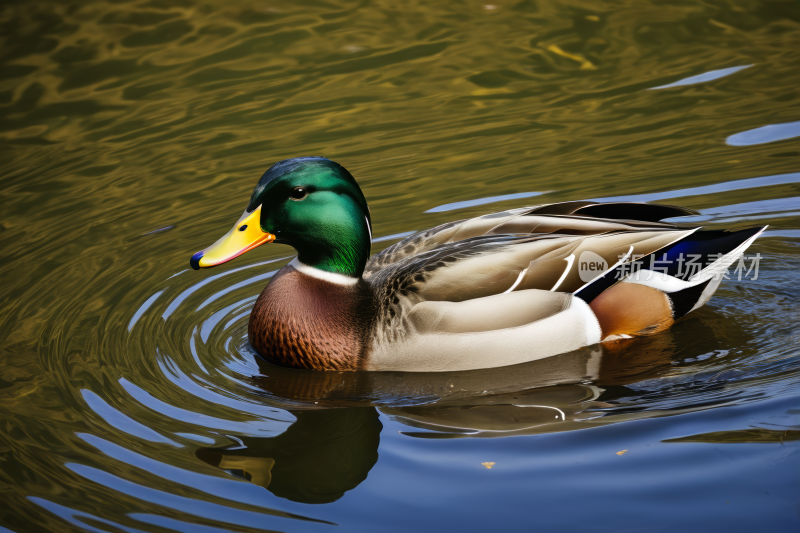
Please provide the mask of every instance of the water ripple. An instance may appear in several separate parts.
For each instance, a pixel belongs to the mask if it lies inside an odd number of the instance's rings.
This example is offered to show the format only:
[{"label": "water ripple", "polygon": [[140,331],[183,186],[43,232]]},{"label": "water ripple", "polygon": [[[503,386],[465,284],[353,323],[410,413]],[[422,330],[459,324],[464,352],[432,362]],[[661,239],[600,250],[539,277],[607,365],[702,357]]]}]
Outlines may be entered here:
[{"label": "water ripple", "polygon": [[727,144],[733,146],[748,146],[775,142],[797,137],[800,137],[800,121],[780,124],[768,125],[732,135],[725,140]]},{"label": "water ripple", "polygon": [[707,82],[715,80],[754,66],[755,65],[745,65],[743,66],[732,67],[724,69],[714,70],[679,80],[669,84],[651,88],[651,90],[665,89]]}]

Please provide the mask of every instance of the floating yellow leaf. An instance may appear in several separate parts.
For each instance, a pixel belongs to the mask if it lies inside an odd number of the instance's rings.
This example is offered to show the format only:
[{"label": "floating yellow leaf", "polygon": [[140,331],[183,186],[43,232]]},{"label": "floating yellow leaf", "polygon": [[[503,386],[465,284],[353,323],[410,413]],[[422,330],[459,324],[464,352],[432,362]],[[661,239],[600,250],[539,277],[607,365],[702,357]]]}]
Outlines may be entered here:
[{"label": "floating yellow leaf", "polygon": [[497,463],[493,462],[483,462],[482,465],[488,469],[490,469]]},{"label": "floating yellow leaf", "polygon": [[615,453],[618,455],[623,455],[629,450],[623,450]]}]

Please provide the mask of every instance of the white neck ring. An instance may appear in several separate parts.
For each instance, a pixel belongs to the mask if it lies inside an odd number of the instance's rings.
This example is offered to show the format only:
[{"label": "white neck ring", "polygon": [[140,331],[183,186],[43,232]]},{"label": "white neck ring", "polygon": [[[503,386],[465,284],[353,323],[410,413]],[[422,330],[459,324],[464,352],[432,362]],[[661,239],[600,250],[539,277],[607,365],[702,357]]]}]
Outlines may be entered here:
[{"label": "white neck ring", "polygon": [[307,265],[299,261],[300,260],[296,257],[288,264],[296,270],[306,275],[322,280],[339,285],[343,285],[347,286],[356,284],[359,280],[359,278],[352,277],[341,274],[324,271],[315,267]]}]

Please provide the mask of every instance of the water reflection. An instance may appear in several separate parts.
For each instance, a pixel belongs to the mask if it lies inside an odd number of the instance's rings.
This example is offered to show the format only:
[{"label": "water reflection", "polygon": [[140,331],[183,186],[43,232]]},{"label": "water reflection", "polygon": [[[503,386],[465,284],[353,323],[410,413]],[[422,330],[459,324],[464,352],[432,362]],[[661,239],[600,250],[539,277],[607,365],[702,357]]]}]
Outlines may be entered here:
[{"label": "water reflection", "polygon": [[753,66],[754,65],[745,65],[715,70],[682,79],[672,83],[652,88],[652,90],[663,89],[696,84],[715,80],[735,73]]},{"label": "water reflection", "polygon": [[432,208],[424,212],[432,213],[449,211],[504,201],[528,198],[546,194],[546,192],[526,192],[524,193],[517,193],[470,200],[446,204]]},{"label": "water reflection", "polygon": [[[445,373],[316,372],[277,367],[260,360],[260,374],[250,380],[272,399],[293,407],[289,411],[297,419],[282,434],[267,438],[239,435],[234,446],[198,448],[196,455],[200,460],[270,491],[275,496],[305,503],[325,503],[335,501],[365,480],[377,460],[382,426],[378,412],[407,427],[400,433],[408,437],[427,439],[489,438],[562,432],[628,418],[649,408],[636,397],[646,397],[663,412],[692,408],[676,398],[677,385],[671,378],[681,376],[681,366],[703,364],[713,368],[716,359],[728,353],[719,347],[746,344],[752,340],[739,328],[722,326],[726,317],[707,309],[702,316],[683,321],[676,327],[688,330],[678,337],[670,332],[657,336],[610,343],[512,367]],[[727,380],[718,378],[702,401],[706,407],[729,401],[726,395],[714,396]],[[686,353],[696,353],[706,348],[711,350],[699,358],[686,358]],[[689,401],[698,403],[697,393]]]},{"label": "water reflection", "polygon": [[259,359],[261,374],[251,380],[270,396],[284,404],[311,407],[330,407],[360,405],[393,406],[424,405],[432,402],[453,401],[460,405],[476,401],[477,397],[518,392],[539,387],[548,387],[597,379],[601,366],[603,348],[593,347],[521,365],[471,371],[439,373],[381,372],[317,372],[276,367]]},{"label": "water reflection", "polygon": [[800,137],[800,121],[780,124],[769,125],[739,133],[730,136],[726,139],[726,143],[732,146],[747,146],[775,142],[793,138]]},{"label": "water reflection", "polygon": [[751,428],[741,430],[713,432],[665,440],[664,442],[680,443],[685,442],[718,443],[716,444],[729,443],[785,443],[800,440],[800,429],[777,429]]},{"label": "water reflection", "polygon": [[467,402],[442,401],[430,406],[421,406],[382,408],[383,412],[391,416],[397,421],[422,431],[403,431],[404,435],[423,438],[500,437],[535,434],[572,429],[568,423],[577,420],[594,418],[598,416],[586,412],[587,407],[604,390],[596,386],[570,385],[557,386],[514,393],[477,397]]},{"label": "water reflection", "polygon": [[382,426],[375,409],[370,407],[291,411],[297,419],[284,433],[272,438],[241,437],[241,446],[221,448],[199,448],[196,453],[197,457],[205,462],[267,489],[277,496],[298,502],[319,504],[336,501],[364,480],[378,459],[378,448]]},{"label": "water reflection", "polygon": [[657,202],[667,199],[706,195],[738,190],[789,184],[800,183],[800,172],[760,177],[731,181],[727,181],[716,184],[691,188],[652,193],[599,198],[593,200],[600,201],[615,202],[619,201],[642,202]]},{"label": "water reflection", "polygon": [[681,219],[682,222],[693,224],[711,221],[723,223],[729,223],[744,220],[758,220],[782,217],[796,217],[800,211],[800,196],[757,201],[705,209],[701,210],[699,216],[689,216]]}]

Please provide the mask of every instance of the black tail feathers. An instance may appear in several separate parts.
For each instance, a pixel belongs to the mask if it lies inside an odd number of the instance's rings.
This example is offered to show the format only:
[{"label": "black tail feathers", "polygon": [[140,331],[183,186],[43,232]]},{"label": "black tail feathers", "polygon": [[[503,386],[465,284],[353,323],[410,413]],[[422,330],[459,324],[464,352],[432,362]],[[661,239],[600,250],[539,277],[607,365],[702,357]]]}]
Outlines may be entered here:
[{"label": "black tail feathers", "polygon": [[[763,231],[767,227],[757,227],[737,231],[719,230],[700,230],[675,243],[669,245],[646,256],[636,259],[637,265],[632,265],[633,258],[625,258],[621,263],[614,266],[602,275],[576,291],[575,295],[588,303],[630,273],[638,269],[649,269],[655,264],[658,271],[683,281],[688,281],[702,271],[728,254],[741,248],[740,252],[744,252],[747,246],[742,246]],[[676,313],[687,305],[691,298],[696,298],[683,314],[693,307],[708,284],[701,283],[692,287],[671,293],[677,299],[673,302]],[[694,288],[702,285],[703,289]]]}]

